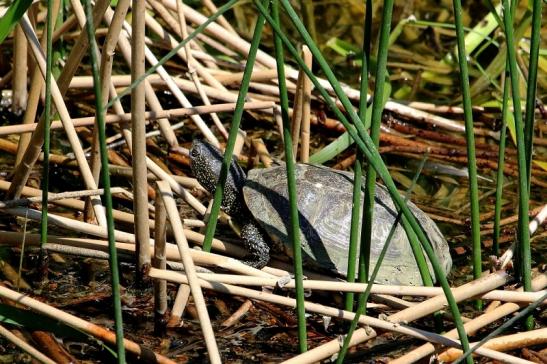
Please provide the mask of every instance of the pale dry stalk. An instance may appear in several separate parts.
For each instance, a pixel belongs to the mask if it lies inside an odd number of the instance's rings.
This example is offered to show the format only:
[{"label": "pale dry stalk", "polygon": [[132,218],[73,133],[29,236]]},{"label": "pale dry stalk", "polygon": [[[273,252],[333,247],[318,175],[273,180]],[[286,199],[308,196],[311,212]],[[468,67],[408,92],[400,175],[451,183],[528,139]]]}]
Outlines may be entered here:
[{"label": "pale dry stalk", "polygon": [[[302,163],[309,163],[310,145],[310,134],[311,112],[312,82],[304,73],[303,78],[303,86],[302,93],[303,97],[302,108],[302,123],[300,136],[301,142],[301,146],[300,159]],[[303,59],[307,67],[311,70],[313,60],[311,52],[305,44],[302,49]]]},{"label": "pale dry stalk", "polygon": [[76,14],[70,14],[66,20],[58,27],[54,30],[54,32],[52,36],[52,41],[54,42],[56,41],[72,29],[77,23],[77,19],[75,15]]},{"label": "pale dry stalk", "polygon": [[[170,187],[188,203],[192,207],[201,214],[205,212],[205,207],[200,202],[181,186],[167,173],[158,165],[145,155],[144,160],[148,169],[160,179],[168,181]],[[118,43],[126,60],[129,64],[133,64],[133,55],[130,50],[129,42],[126,37],[122,34]],[[139,84],[147,89],[152,91],[147,93],[149,102],[155,98],[155,94],[148,83],[146,81]],[[133,145],[133,135],[124,129],[124,136],[128,145]],[[105,18],[109,24],[112,19],[113,12],[110,8],[105,14]],[[142,138],[146,138],[145,130],[142,130]],[[124,22],[124,27],[126,27],[126,31],[131,28]],[[148,47],[143,50],[146,54],[147,52]],[[154,108],[154,103],[152,103],[152,108]],[[143,110],[141,116],[145,114]],[[144,100],[142,105],[144,108]],[[114,80],[115,76],[112,77]],[[188,107],[189,105],[184,106]],[[133,110],[132,113],[134,115]]]},{"label": "pale dry stalk", "polygon": [[[276,286],[281,285],[282,288],[291,289],[295,289],[295,281],[292,279],[288,279],[283,278],[283,282],[276,279],[261,278],[224,274],[205,274],[199,277],[212,282],[250,286]],[[432,297],[442,295],[444,291],[439,287],[433,287],[436,289],[422,289],[427,287],[409,286],[396,286],[373,284],[371,291],[372,294],[381,295],[387,294],[401,296],[419,296]],[[303,283],[303,288],[311,290],[328,291],[361,293],[365,291],[367,287],[367,283],[351,283],[333,280],[332,281],[307,279]],[[483,299],[507,301],[507,302],[530,303],[535,301],[544,295],[546,291],[532,292],[521,292],[498,290],[493,289],[478,296]],[[456,293],[458,288],[453,288],[452,291]]]},{"label": "pale dry stalk", "polygon": [[[540,345],[547,343],[547,328],[542,328],[540,329],[504,336],[494,338],[482,345],[482,348],[486,348],[498,351],[505,351],[514,350],[529,346]],[[441,362],[450,362],[456,360],[462,355],[462,350],[451,348],[437,356]],[[472,347],[478,343],[470,343],[470,347]]]},{"label": "pale dry stalk", "polygon": [[158,192],[161,196],[170,222],[172,227],[175,239],[184,267],[194,302],[197,310],[201,328],[205,341],[211,363],[222,363],[214,335],[214,334],[201,288],[196,275],[194,263],[190,254],[190,249],[183,231],[183,227],[178,210],[171,191],[168,184],[164,181],[157,181]]},{"label": "pale dry stalk", "polygon": [[[204,252],[192,249],[190,251],[193,260],[201,265],[219,267],[223,269],[246,275],[251,275],[259,277],[272,277],[267,273],[253,268],[246,265],[235,259],[217,254]],[[108,250],[108,242],[104,240],[85,238],[71,238],[55,236],[48,236],[48,243],[57,244],[87,249],[106,251]],[[40,244],[39,234],[28,234],[13,232],[0,231],[0,243],[7,245],[17,246],[21,245],[21,241],[24,237],[26,244],[34,246]],[[166,256],[168,261],[175,262],[181,261],[177,246],[173,244],[166,244]],[[116,242],[116,247],[122,253],[133,253],[136,247],[132,241],[124,243],[120,242]],[[200,244],[203,239],[202,235],[194,233],[190,230],[185,229],[184,233],[190,241]],[[219,247],[218,241],[214,241],[213,246]],[[245,252],[238,252],[242,258]],[[241,248],[233,246],[236,250]],[[153,246],[149,247],[152,251]]]},{"label": "pale dry stalk", "polygon": [[[205,75],[206,79],[212,80],[214,81],[209,82],[210,86],[219,88],[224,91],[228,91],[225,87],[213,77],[209,73],[192,55],[191,48],[191,44],[194,41],[189,41],[184,48],[184,52],[187,59],[188,73],[191,79],[194,83],[200,97],[205,105],[212,105],[204,90],[195,69],[200,69],[199,73]],[[182,2],[177,3],[177,12],[180,28],[180,33],[183,40],[188,37],[188,33],[187,26],[182,6]],[[218,130],[226,141],[228,138],[228,133],[217,114],[212,112],[210,115]]]},{"label": "pale dry stalk", "polygon": [[[504,272],[500,272],[475,280],[453,290],[453,294],[457,302],[473,297],[481,293],[489,291],[506,282],[508,275]],[[388,317],[388,320],[392,322],[394,326],[400,325],[396,322],[410,322],[444,308],[446,301],[444,294],[440,294],[417,305],[403,310]],[[324,359],[333,355],[339,352],[340,348],[338,340],[332,340],[329,342],[319,346],[305,353],[295,357],[284,363],[310,363],[311,358],[315,358],[320,357]],[[365,328],[359,328],[353,333],[352,342],[359,343],[372,339],[376,335],[370,335]],[[433,341],[426,337],[425,341]]]},{"label": "pale dry stalk", "polygon": [[[45,95],[44,85],[44,81],[35,62],[32,62],[31,67],[27,67],[28,55],[28,44],[23,30],[21,26],[17,24],[15,36],[15,47],[14,56],[16,60],[13,67],[14,74],[13,78],[14,98],[13,100],[14,106],[18,104],[24,105],[23,111],[25,110],[23,122],[25,124],[34,123],[40,98]],[[19,138],[15,164],[17,166],[22,160],[24,154],[30,143],[30,135],[26,135]],[[30,94],[26,91],[27,73],[27,69],[33,70],[31,78],[31,89]],[[53,17],[55,20],[58,15],[60,7],[60,1],[56,1],[52,3]],[[47,33],[43,31],[40,41],[41,48],[45,50],[46,38]],[[22,81],[24,81],[24,91],[22,88]],[[32,27],[36,28],[34,22]],[[24,75],[20,73],[24,70]],[[24,93],[24,100],[22,93]],[[32,9],[29,13],[32,13]]]},{"label": "pale dry stalk", "polygon": [[[129,5],[129,0],[120,0],[117,4],[114,19],[121,19],[119,22],[113,21],[108,30],[102,49],[102,53],[96,57],[100,59],[100,73],[101,101],[102,105],[106,105],[108,101],[110,90],[115,88],[110,83],[113,60],[113,56],[121,27],[121,23],[126,16]],[[90,161],[92,172],[96,182],[98,183],[101,169],[100,160],[98,125],[98,119],[95,115],[95,122],[93,125],[91,153]],[[73,6],[73,10],[77,13],[84,12],[81,5],[77,0]],[[123,114],[123,108],[119,100],[115,103],[114,107],[118,114]],[[90,211],[90,205],[88,202],[84,214],[86,221],[89,221]],[[80,28],[84,28],[85,24],[80,24]]]},{"label": "pale dry stalk", "polygon": [[[182,60],[188,64],[189,71],[196,71],[208,85],[219,90],[227,91],[223,84],[219,82],[216,78],[211,75],[208,69],[204,67],[194,58],[190,49],[196,42],[193,39],[176,53]],[[175,19],[165,7],[158,1],[153,0],[148,2],[178,36],[183,40],[188,37],[188,29],[184,15],[184,8],[177,5],[177,12],[179,19]],[[146,21],[149,28],[168,43],[173,50],[178,44],[177,40],[163,28],[155,18],[151,16],[147,16]],[[182,12],[182,21],[179,12]]]},{"label": "pale dry stalk", "polygon": [[[7,194],[8,198],[16,198],[20,196],[20,191],[25,185],[33,166],[40,156],[44,135],[44,128],[45,118],[43,113],[38,124],[27,149],[20,164],[16,166],[10,189]],[[80,62],[87,49],[88,43],[86,32],[81,32],[79,37],[69,56],[57,82],[58,87],[61,93],[61,96],[65,94],[69,86],[70,81],[80,64]],[[94,10],[94,16],[93,20],[96,26],[109,2],[105,0],[98,0]],[[20,24],[26,23],[31,37],[36,41],[36,37],[29,23],[28,17],[24,16]],[[104,213],[101,215],[100,221],[105,220]],[[25,31],[27,38],[30,35]]]},{"label": "pale dry stalk", "polygon": [[[150,250],[148,246],[150,238],[150,231],[148,227],[148,194],[146,152],[146,131],[144,115],[145,111],[145,83],[140,83],[131,90],[131,110],[132,118],[131,125],[132,145],[131,150],[132,156],[134,199],[133,203],[135,218],[135,232],[137,255],[137,276],[140,281],[144,280],[144,271],[146,266],[150,264]],[[145,52],[144,48],[145,28],[145,0],[132,0],[132,24],[131,47],[131,77],[132,83],[145,73]]]},{"label": "pale dry stalk", "polygon": [[303,109],[302,105],[304,100],[303,93],[303,80],[305,76],[304,72],[301,70],[299,70],[294,97],[293,106],[293,112],[291,116],[291,133],[293,152],[293,158],[295,161],[298,154],[298,148],[300,137],[300,132],[302,121],[302,115]]},{"label": "pale dry stalk", "polygon": [[[27,67],[27,42],[23,31],[20,25],[15,26],[13,58],[14,58],[13,66],[12,87],[12,111],[18,114],[26,110],[28,94],[27,87],[27,78],[28,74]],[[18,152],[16,156],[15,164],[18,164],[22,158],[22,153],[26,148],[30,139],[30,136],[26,136],[23,140],[19,140]]]},{"label": "pale dry stalk", "polygon": [[[466,323],[464,327],[467,333],[471,335],[481,328],[497,320],[513,313],[519,310],[521,306],[515,303],[506,303],[490,311],[485,313]],[[435,352],[435,348],[430,342],[425,344],[390,362],[390,363],[395,364],[413,363]],[[533,280],[532,285],[534,290],[540,290],[547,286],[547,273],[544,273]],[[457,331],[454,329],[443,335],[453,338],[457,338]],[[517,291],[522,293],[522,288]]]},{"label": "pale dry stalk", "polygon": [[182,326],[183,322],[182,321],[182,317],[190,296],[190,287],[186,284],[180,284],[175,297],[167,326],[170,327],[178,327]]},{"label": "pale dry stalk", "polygon": [[[34,126],[33,131],[36,127],[35,122],[38,104],[39,104],[44,85],[44,81],[37,66],[35,67],[31,77],[30,89],[28,96],[27,103],[23,119],[23,122],[22,126]],[[19,139],[15,166],[19,165],[23,159],[24,154],[28,147],[31,139],[31,135],[27,134],[21,136]],[[59,120],[59,128],[62,128],[62,124]],[[15,126],[6,126],[10,128]]]},{"label": "pale dry stalk", "polygon": [[[64,199],[70,199],[74,198],[100,195],[104,195],[104,189],[98,189],[94,190],[71,191],[59,193],[52,193],[48,194],[47,203]],[[0,208],[13,207],[24,205],[28,205],[32,203],[39,203],[43,200],[41,196],[35,196],[37,197],[24,198],[12,200],[0,201]],[[111,193],[114,194],[119,193],[123,194],[127,192],[123,188],[119,187],[115,187],[111,189]]]},{"label": "pale dry stalk", "polygon": [[[159,66],[156,71],[167,84],[170,90],[182,106],[187,108],[192,107],[191,103],[175,84],[172,79],[163,66]],[[202,132],[207,140],[213,144],[218,146],[218,141],[204,122],[199,115],[191,115],[190,117]],[[144,55],[150,64],[154,66],[157,65],[158,61],[156,57],[144,43],[144,33],[141,45]],[[131,38],[133,43],[134,36],[132,36],[133,29],[129,24],[125,23],[123,24],[124,29]],[[148,90],[147,95],[150,99],[156,98],[155,94],[151,88],[147,87]],[[144,9],[144,5],[143,3],[142,16],[143,27],[144,27],[146,16]],[[121,40],[125,37],[121,36],[120,41],[120,45],[122,45],[122,52],[123,50],[123,46]],[[135,13],[136,9],[133,9],[133,13]],[[158,101],[158,107],[160,106]],[[133,64],[132,60],[131,64]],[[146,84],[145,80],[144,84]]]},{"label": "pale dry stalk", "polygon": [[[60,116],[69,141],[77,161],[85,184],[88,189],[97,189],[97,185],[94,180],[89,166],[76,131],[73,125],[67,108],[64,102],[62,94],[54,79],[51,80],[52,92],[52,97],[58,112]],[[26,15],[22,19],[21,24],[29,42],[32,53],[44,78],[46,77],[46,71],[45,56],[39,45],[35,34]],[[106,226],[106,219],[104,210],[99,197],[92,197],[94,210],[95,214],[100,225]],[[43,143],[43,138],[42,138],[39,149]]]},{"label": "pale dry stalk", "polygon": [[[389,100],[385,105],[385,109],[391,111],[411,120],[426,122],[447,130],[464,133],[465,129],[463,123],[432,114],[398,103]],[[224,28],[215,22],[213,22],[206,28],[205,32],[219,40],[224,44],[229,45],[243,55],[249,54],[250,44],[239,36],[226,31]],[[197,25],[203,24],[208,18],[185,4],[185,14],[187,19]],[[276,68],[275,59],[263,51],[259,50],[257,54],[257,62],[270,69]],[[359,91],[345,84],[342,84],[343,92],[352,100],[357,102],[361,96]],[[287,78],[291,80],[296,81],[298,77],[298,71],[290,67],[286,67]],[[485,129],[475,128],[475,134],[480,135],[488,135],[497,138],[499,134]],[[327,80],[318,78],[319,83],[329,92],[333,94],[333,89]],[[174,10],[176,9],[176,0],[162,0],[163,4],[168,8]]]},{"label": "pale dry stalk", "polygon": [[[226,19],[223,14],[217,18],[217,22],[227,30],[234,34],[238,34],[237,32]],[[210,0],[203,0],[203,4],[207,7],[212,14],[215,14],[218,10],[218,9],[214,3]]]},{"label": "pale dry stalk", "polygon": [[[125,31],[121,32],[121,28],[125,27],[130,30],[130,27],[120,15],[115,15],[117,13],[108,8],[105,14],[105,22],[110,25],[109,31],[113,29],[112,34],[116,35],[116,45],[118,45],[127,64],[130,68],[132,63],[131,49],[131,45],[128,39],[128,35]],[[156,118],[161,133],[169,145],[173,147],[178,146],[178,141],[168,119],[163,117]],[[163,113],[163,108],[153,88],[145,81],[141,83],[143,84],[146,99],[151,109],[155,113]],[[131,137],[129,128],[125,127],[123,129],[123,133],[127,143],[131,151]],[[117,96],[113,85],[111,85],[110,92],[113,98]],[[123,7],[127,6],[130,4],[126,2],[122,3]],[[122,114],[121,106],[119,106],[118,114]],[[111,44],[109,47],[113,46],[115,44]]]},{"label": "pale dry stalk", "polygon": [[[547,204],[535,209],[530,213],[536,215],[529,223],[529,229],[530,235],[533,235],[537,230],[540,225],[544,223],[547,218]],[[515,240],[511,245],[499,259],[499,265],[503,268],[512,260],[516,246],[517,242]],[[535,211],[540,210],[537,212]]]},{"label": "pale dry stalk", "polygon": [[[394,323],[368,316],[362,315],[359,320],[361,324],[388,331],[392,331],[411,336],[428,341],[436,342],[444,345],[459,347],[459,342],[445,338],[440,335],[413,328],[403,324]],[[296,304],[296,300],[291,298],[226,284],[212,283],[200,279],[199,282],[203,288],[215,290],[223,293],[241,296],[287,306],[295,308]],[[347,320],[352,320],[355,315],[354,313],[306,301],[305,305],[306,311],[313,312],[333,317],[341,318]],[[150,271],[150,277],[158,279],[164,279],[178,283],[187,283],[187,277],[183,274],[170,271],[160,270],[152,268]],[[476,353],[487,357],[505,361],[510,360],[514,363],[523,363],[530,364],[531,362],[519,359],[513,356],[487,349],[481,348]],[[291,363],[310,363],[318,359],[310,360],[322,355],[318,355],[316,348],[287,361]],[[328,343],[331,353],[323,352],[323,358],[329,357],[338,351],[340,348],[338,339]],[[362,329],[357,330],[354,334],[361,330],[360,336],[365,335],[370,338],[375,337],[375,333],[368,328],[368,330]],[[491,286],[495,282],[499,282],[498,277],[494,277],[485,281],[485,286]],[[471,289],[467,289],[468,294],[478,290],[474,287]],[[359,341],[362,337],[356,337],[355,342]],[[436,297],[431,300],[438,301]],[[318,347],[324,349],[325,345]],[[409,312],[409,316],[414,315]],[[330,344],[335,342],[335,346]],[[427,306],[430,306],[425,300]]]},{"label": "pale dry stalk", "polygon": [[[210,105],[195,106],[190,108],[179,108],[164,110],[160,112],[145,112],[145,120],[156,120],[159,118],[177,118],[187,116],[194,114],[206,114],[224,112],[233,112],[235,108],[236,104],[232,102],[228,103],[222,103]],[[23,124],[0,126],[0,136],[15,134],[30,133],[36,129],[37,125],[35,122],[30,124]],[[246,110],[252,110],[271,109],[275,103],[268,101],[254,101],[250,102],[246,102],[243,107]],[[131,113],[125,113],[116,115],[111,114],[105,116],[105,123],[124,123],[130,121],[131,117]],[[95,117],[91,116],[72,119],[74,127],[89,126],[94,124]],[[62,125],[61,121],[57,120],[52,122],[51,127],[52,130],[61,129]]]},{"label": "pale dry stalk", "polygon": [[[218,81],[225,85],[229,85],[238,84],[242,82],[243,76],[243,72],[230,72],[219,70],[212,70],[215,77]],[[268,82],[272,81],[277,78],[277,69],[258,69],[254,68],[252,72],[250,81],[255,82]]]}]

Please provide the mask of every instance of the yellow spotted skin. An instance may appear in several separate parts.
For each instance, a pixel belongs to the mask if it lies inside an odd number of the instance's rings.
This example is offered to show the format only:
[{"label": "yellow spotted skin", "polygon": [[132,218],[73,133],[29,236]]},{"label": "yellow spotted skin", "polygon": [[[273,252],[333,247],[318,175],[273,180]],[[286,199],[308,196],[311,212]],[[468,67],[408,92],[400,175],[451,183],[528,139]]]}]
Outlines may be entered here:
[{"label": "yellow spotted skin", "polygon": [[[235,159],[230,167],[224,189],[223,199],[221,205],[222,210],[231,216],[241,227],[241,236],[246,250],[248,254],[242,261],[246,264],[259,269],[265,266],[268,262],[270,258],[270,249],[265,237],[265,233],[260,226],[252,217],[248,209],[244,204],[242,189],[246,179],[245,174]],[[223,156],[222,152],[219,149],[204,141],[200,140],[195,140],[190,151],[191,165],[194,176],[203,187],[213,195],[220,175]]]}]

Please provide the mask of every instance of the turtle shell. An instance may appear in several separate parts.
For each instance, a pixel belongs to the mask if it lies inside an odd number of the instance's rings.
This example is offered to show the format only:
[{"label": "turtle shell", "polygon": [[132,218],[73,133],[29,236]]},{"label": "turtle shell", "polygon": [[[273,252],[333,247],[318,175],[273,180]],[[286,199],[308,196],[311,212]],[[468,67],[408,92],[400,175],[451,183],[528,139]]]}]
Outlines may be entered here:
[{"label": "turtle shell", "polygon": [[[296,177],[301,241],[305,263],[346,275],[350,233],[353,181],[353,174],[316,165],[296,164]],[[278,242],[289,256],[292,255],[292,247],[287,232],[289,224],[289,208],[285,165],[262,169],[250,170],[243,191],[245,202],[254,217],[274,241]],[[422,280],[409,242],[404,229],[399,222],[396,228],[376,279],[376,283],[402,285],[422,285]],[[394,204],[385,187],[377,185],[375,195],[375,204],[373,217],[371,251],[371,273],[398,214]],[[452,263],[447,242],[434,222],[422,211],[409,201],[408,206],[427,234],[445,274],[449,273]],[[363,197],[360,204],[362,212]],[[430,272],[432,268],[428,260]]]}]

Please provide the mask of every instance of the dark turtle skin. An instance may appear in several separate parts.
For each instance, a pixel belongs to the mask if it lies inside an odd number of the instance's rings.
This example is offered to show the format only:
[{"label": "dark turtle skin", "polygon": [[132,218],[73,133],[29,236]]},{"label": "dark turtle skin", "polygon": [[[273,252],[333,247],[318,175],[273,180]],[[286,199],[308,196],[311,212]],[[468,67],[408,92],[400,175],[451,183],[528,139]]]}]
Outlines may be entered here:
[{"label": "dark turtle skin", "polygon": [[[246,206],[243,197],[242,190],[247,178],[244,172],[235,159],[230,166],[225,185],[221,209],[229,215],[241,226],[241,235],[245,248],[249,254],[243,261],[246,264],[256,268],[262,268],[267,264],[270,258],[270,248],[266,241],[264,232],[253,218],[249,210]],[[195,177],[202,186],[213,195],[220,175],[223,156],[222,152],[217,148],[207,142],[200,140],[195,140],[190,151],[191,164],[191,168]]]},{"label": "dark turtle skin", "polygon": [[[343,275],[347,274],[347,259],[352,203],[353,174],[315,165],[296,164],[296,174],[301,240],[304,260],[306,264]],[[287,233],[289,221],[286,169],[282,166],[251,170],[247,178],[235,160],[231,166],[225,188],[225,196],[221,207],[242,225],[242,240],[251,254],[245,259],[246,263],[259,268],[269,261],[269,244],[274,243],[274,249],[282,251],[291,256],[292,248]],[[398,224],[376,280],[378,284],[421,285],[422,281],[406,234],[402,226]],[[397,211],[389,194],[382,185],[376,186],[371,245],[371,272],[396,219]],[[213,194],[220,171],[223,155],[217,148],[198,140],[193,143],[191,154],[192,168],[198,181]],[[409,201],[409,207],[426,233],[445,273],[449,273],[452,263],[447,243],[435,224],[427,215]]]}]

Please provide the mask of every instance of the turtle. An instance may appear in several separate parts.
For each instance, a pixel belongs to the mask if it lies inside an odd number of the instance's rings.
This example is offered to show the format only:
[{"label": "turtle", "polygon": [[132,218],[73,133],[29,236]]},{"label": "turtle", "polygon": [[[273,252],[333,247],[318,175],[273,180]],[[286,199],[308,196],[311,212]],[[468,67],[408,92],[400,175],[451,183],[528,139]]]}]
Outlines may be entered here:
[{"label": "turtle", "polygon": [[[307,265],[343,276],[347,275],[348,255],[352,204],[353,172],[341,171],[318,165],[296,163],[295,168],[299,219],[303,261]],[[289,226],[289,207],[285,164],[264,168],[251,169],[246,176],[235,157],[229,168],[221,207],[241,228],[241,237],[248,254],[242,261],[258,269],[267,264],[270,258],[270,249],[292,255],[292,246],[287,233]],[[380,284],[403,285],[422,285],[422,280],[404,229],[399,221],[375,281]],[[385,187],[376,183],[370,257],[372,271],[398,214],[393,201]],[[190,150],[191,168],[199,183],[213,195],[219,177],[224,153],[204,140],[195,139]],[[445,275],[449,274],[452,264],[448,244],[437,226],[430,217],[411,202],[406,203],[427,235]],[[429,271],[433,271],[428,259]]]}]

